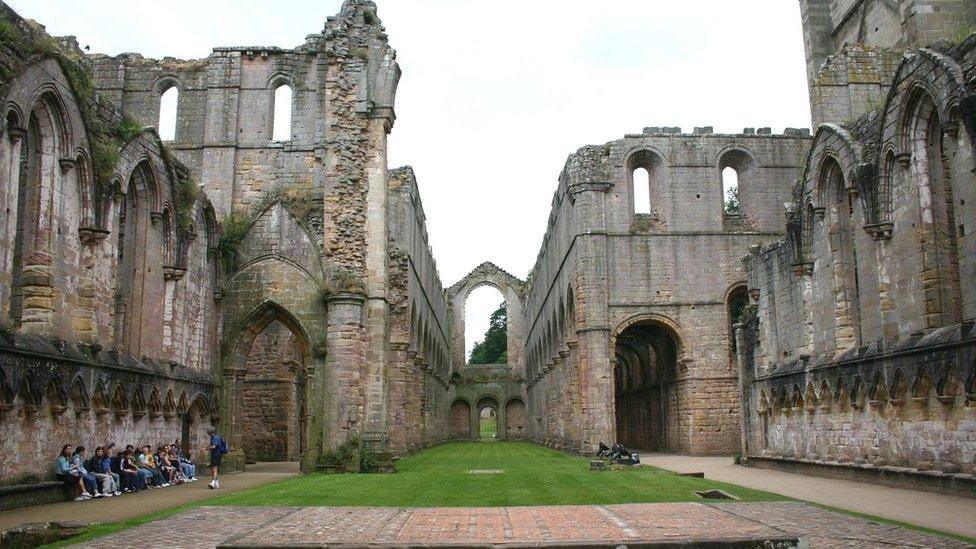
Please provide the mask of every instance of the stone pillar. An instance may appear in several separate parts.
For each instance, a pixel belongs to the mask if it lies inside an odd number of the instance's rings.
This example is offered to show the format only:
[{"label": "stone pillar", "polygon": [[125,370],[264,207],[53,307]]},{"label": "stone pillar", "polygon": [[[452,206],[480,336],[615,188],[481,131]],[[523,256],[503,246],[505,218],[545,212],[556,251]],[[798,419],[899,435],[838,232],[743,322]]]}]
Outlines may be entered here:
[{"label": "stone pillar", "polygon": [[220,425],[220,432],[225,438],[229,451],[222,459],[221,470],[227,472],[245,471],[246,456],[243,447],[243,421],[242,396],[246,369],[234,365],[223,368],[223,385],[221,389],[222,399]]},{"label": "stone pillar", "polygon": [[406,362],[404,367],[405,381],[404,401],[405,407],[406,443],[408,452],[415,452],[421,448],[421,440],[419,436],[420,416],[418,412],[420,399],[417,360],[417,351],[409,350],[405,352]]},{"label": "stone pillar", "polygon": [[877,243],[876,250],[876,259],[878,270],[879,313],[882,338],[893,341],[899,337],[898,320],[896,314],[896,305],[893,298],[891,286],[891,279],[889,271],[890,252],[889,248],[892,228],[891,223],[882,223],[872,227],[869,233]]},{"label": "stone pillar", "polygon": [[496,412],[497,418],[495,418],[495,439],[500,440],[508,438],[507,433],[505,432],[508,427],[508,421],[505,415],[507,406],[505,401],[498,401],[498,409]]},{"label": "stone pillar", "polygon": [[0,175],[3,179],[0,183],[0,203],[4,204],[8,213],[1,223],[0,230],[0,286],[0,326],[10,327],[9,308],[13,281],[11,277],[12,273],[14,250],[17,241],[16,234],[18,211],[18,201],[20,166],[20,153],[26,131],[22,128],[8,127],[5,135],[1,137],[7,141],[0,148]]},{"label": "stone pillar", "polygon": [[389,402],[388,407],[390,416],[389,421],[389,437],[390,451],[404,453],[407,449],[407,433],[408,425],[406,415],[407,376],[409,343],[405,342],[395,342],[390,344],[389,361]]},{"label": "stone pillar", "polygon": [[[814,309],[813,262],[801,262],[793,266],[794,271],[801,289],[804,341],[804,345],[797,350],[800,355],[812,355],[814,347],[814,323],[813,319]],[[777,319],[771,319],[773,323]]]},{"label": "stone pillar", "polygon": [[476,401],[471,407],[470,414],[471,419],[469,437],[470,435],[471,440],[480,440],[480,410]]},{"label": "stone pillar", "polygon": [[[325,394],[324,368],[317,367],[321,359],[313,354],[312,363],[305,368],[304,374],[305,378],[304,394],[306,409],[306,419],[304,427],[304,435],[306,440],[305,449],[301,456],[301,472],[314,472],[319,457],[322,444],[322,425],[323,403],[321,399],[316,399],[316,396]],[[299,433],[300,438],[303,433]]]},{"label": "stone pillar", "polygon": [[22,298],[20,331],[27,334],[41,336],[53,336],[54,312],[57,306],[57,291],[54,287],[53,261],[54,257],[52,246],[56,198],[58,190],[64,185],[68,172],[74,170],[74,162],[69,160],[62,162],[54,158],[56,151],[45,148],[54,146],[46,142],[42,145],[45,149],[41,156],[40,163],[40,184],[36,191],[36,202],[26,205],[37,213],[33,218],[34,228],[33,239],[24,257],[20,288]]},{"label": "stone pillar", "polygon": [[387,134],[392,126],[392,120],[383,109],[369,120],[369,138],[366,172],[367,183],[366,244],[366,265],[367,287],[366,318],[366,373],[365,386],[366,398],[365,421],[363,438],[372,451],[385,451],[389,445],[388,420],[388,399],[386,382],[387,350],[387,327],[389,323],[389,314],[387,297],[388,279],[388,249],[389,241],[387,221],[388,188],[387,183]]},{"label": "stone pillar", "polygon": [[360,434],[364,404],[364,370],[365,348],[363,319],[365,298],[361,295],[346,293],[337,293],[327,297],[327,315],[326,342],[328,353],[325,362],[327,390],[320,393],[323,403],[322,446],[323,451],[334,448],[347,440],[350,435]]},{"label": "stone pillar", "polygon": [[611,330],[609,323],[607,277],[608,240],[605,213],[605,198],[611,184],[598,181],[583,181],[569,186],[570,197],[577,211],[580,225],[576,229],[578,235],[577,256],[577,314],[581,321],[577,327],[579,353],[582,429],[581,451],[586,454],[596,452],[601,440],[613,440],[615,423],[613,370],[611,364],[613,352],[609,345]]}]

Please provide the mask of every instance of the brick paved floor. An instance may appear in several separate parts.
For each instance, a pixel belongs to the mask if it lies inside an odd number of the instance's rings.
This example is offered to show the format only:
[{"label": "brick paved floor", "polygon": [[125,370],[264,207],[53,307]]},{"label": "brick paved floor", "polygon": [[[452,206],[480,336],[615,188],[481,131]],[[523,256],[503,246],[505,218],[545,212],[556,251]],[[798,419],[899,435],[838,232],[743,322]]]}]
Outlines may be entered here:
[{"label": "brick paved floor", "polygon": [[535,545],[614,544],[643,542],[772,539],[802,539],[812,548],[859,547],[972,547],[966,543],[824,510],[804,503],[730,503],[710,505],[699,503],[483,508],[355,508],[203,507],[88,542],[83,547],[113,548],[148,544],[192,548],[348,545],[365,546],[408,546],[528,544]]}]

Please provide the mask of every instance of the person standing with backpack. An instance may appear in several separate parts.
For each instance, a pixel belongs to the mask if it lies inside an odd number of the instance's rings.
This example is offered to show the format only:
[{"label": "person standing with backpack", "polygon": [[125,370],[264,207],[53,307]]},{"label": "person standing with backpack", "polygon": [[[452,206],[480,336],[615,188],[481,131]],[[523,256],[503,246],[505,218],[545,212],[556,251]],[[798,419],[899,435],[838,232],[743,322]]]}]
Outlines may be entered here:
[{"label": "person standing with backpack", "polygon": [[210,452],[210,465],[212,480],[209,484],[210,489],[219,489],[218,470],[221,463],[222,456],[228,452],[228,448],[225,441],[215,428],[211,428],[207,431],[211,438],[211,444],[207,448]]}]

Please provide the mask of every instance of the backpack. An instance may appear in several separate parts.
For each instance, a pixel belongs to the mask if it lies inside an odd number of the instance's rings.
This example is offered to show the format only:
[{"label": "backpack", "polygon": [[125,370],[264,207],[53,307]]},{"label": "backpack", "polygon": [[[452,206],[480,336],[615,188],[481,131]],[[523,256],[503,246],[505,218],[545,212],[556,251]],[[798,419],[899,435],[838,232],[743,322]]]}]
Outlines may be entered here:
[{"label": "backpack", "polygon": [[221,456],[228,453],[228,449],[227,445],[225,441],[221,436],[220,438],[220,443],[218,447],[218,450]]}]

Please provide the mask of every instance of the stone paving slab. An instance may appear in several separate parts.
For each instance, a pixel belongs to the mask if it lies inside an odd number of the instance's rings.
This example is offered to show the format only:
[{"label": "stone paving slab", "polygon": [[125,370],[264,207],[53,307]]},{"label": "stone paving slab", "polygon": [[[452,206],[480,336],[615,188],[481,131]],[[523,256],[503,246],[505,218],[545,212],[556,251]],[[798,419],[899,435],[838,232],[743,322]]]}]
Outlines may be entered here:
[{"label": "stone paving slab", "polygon": [[82,547],[113,548],[146,544],[188,548],[303,547],[499,547],[542,546],[613,547],[619,545],[654,547],[782,547],[807,546],[812,548],[859,547],[973,547],[962,542],[830,511],[802,503],[662,503],[648,504],[474,508],[232,507],[203,507],[88,542]]}]

